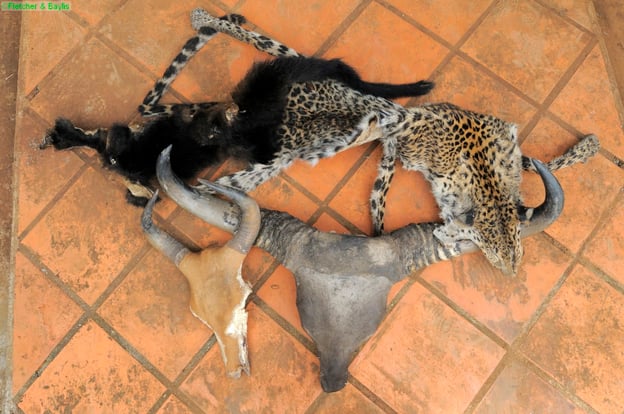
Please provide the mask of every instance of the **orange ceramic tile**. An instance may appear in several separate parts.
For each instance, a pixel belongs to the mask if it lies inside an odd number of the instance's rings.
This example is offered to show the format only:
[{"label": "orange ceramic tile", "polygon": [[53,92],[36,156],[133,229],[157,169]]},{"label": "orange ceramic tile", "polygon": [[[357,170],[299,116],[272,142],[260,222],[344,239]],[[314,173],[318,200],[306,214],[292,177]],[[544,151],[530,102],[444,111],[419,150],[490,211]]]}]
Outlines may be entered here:
[{"label": "orange ceramic tile", "polygon": [[266,182],[249,193],[257,201],[261,208],[270,209],[287,212],[293,216],[303,221],[307,221],[317,209],[319,207],[314,202],[285,180],[280,177],[276,177]]},{"label": "orange ceramic tile", "polygon": [[578,266],[573,271],[528,335],[522,347],[523,352],[568,389],[599,412],[622,412],[624,408],[624,398],[622,394],[622,378],[624,378],[624,356],[621,351],[624,347],[624,314],[622,310],[622,293],[617,291],[583,267]]},{"label": "orange ceramic tile", "polygon": [[257,292],[257,296],[300,332],[306,336],[308,336],[301,324],[300,317],[296,304],[296,282],[294,277],[290,271],[280,264]]},{"label": "orange ceramic tile", "polygon": [[[556,172],[555,174],[561,184],[565,194],[565,202],[563,212],[554,224],[545,231],[574,252],[576,252],[596,225],[596,221],[615,197],[624,183],[624,172],[602,156],[597,155],[584,164],[579,164]],[[529,135],[521,147],[526,155],[539,158],[548,158],[555,154],[560,154],[575,142],[575,138],[553,123],[545,121],[539,123],[534,132]],[[527,195],[526,199],[539,203],[543,200],[543,186],[536,174],[525,174],[523,178],[523,193]]]},{"label": "orange ceramic tile", "polygon": [[351,374],[397,412],[438,412],[442,413],[463,412],[505,352],[421,286],[415,283],[386,319],[378,331],[357,356],[350,369]]},{"label": "orange ceramic tile", "polygon": [[620,158],[624,160],[624,132],[616,109],[615,100],[611,91],[611,85],[600,49],[597,45],[551,106],[550,110],[584,134],[594,133],[599,137],[602,146]]},{"label": "orange ceramic tile", "polygon": [[325,232],[329,232],[341,234],[350,234],[350,231],[337,221],[328,214],[323,212],[319,217],[315,223],[314,222],[314,227],[319,230]]},{"label": "orange ceramic tile", "polygon": [[319,367],[317,358],[277,325],[257,307],[249,306],[248,344],[251,369],[251,376],[242,376],[238,380],[226,378],[223,373],[221,357],[215,345],[181,386],[181,390],[186,393],[206,412],[303,412],[321,392],[319,380]]},{"label": "orange ceramic tile", "polygon": [[480,252],[471,254],[426,268],[422,273],[422,277],[442,292],[450,299],[509,343],[513,342],[522,329],[558,281],[572,259],[555,248],[542,236],[535,236],[523,240],[524,253],[518,273],[514,276],[506,276],[492,266]]},{"label": "orange ceramic tile", "polygon": [[318,399],[306,412],[312,414],[322,414],[347,413],[370,414],[380,414],[385,412],[363,395],[348,382],[344,389],[339,392],[333,393],[326,393],[320,396]]},{"label": "orange ceramic tile", "polygon": [[71,50],[78,45],[86,34],[86,30],[82,28],[64,13],[55,11],[45,12],[22,12],[22,32],[20,42],[20,56],[19,74],[20,90],[24,95],[28,95],[37,85],[59,62]]},{"label": "orange ceramic tile", "polygon": [[192,357],[209,338],[212,332],[198,319],[193,316],[189,308],[189,289],[185,278],[170,261],[152,249],[136,266],[103,304],[98,311],[108,322],[142,354],[170,379],[174,379],[188,363]]},{"label": "orange ceramic tile", "polygon": [[580,30],[537,3],[532,1],[522,2],[503,2],[494,8],[461,49],[535,100],[543,101],[561,77],[588,42],[588,37]]},{"label": "orange ceramic tile", "polygon": [[[428,29],[439,35],[450,43],[455,44],[467,31],[484,12],[491,3],[489,0],[482,0],[467,2],[461,0],[457,0],[442,2],[437,2],[426,0],[389,0],[390,4],[398,8],[402,12]],[[419,49],[415,48],[415,52]]]},{"label": "orange ceramic tile", "polygon": [[593,7],[590,0],[542,0],[542,4],[543,4],[551,8],[557,13],[562,16],[565,16],[573,20],[587,29],[591,29],[593,24],[592,21],[592,11]]},{"label": "orange ceramic tile", "polygon": [[535,108],[505,87],[503,83],[483,72],[479,67],[468,62],[461,57],[455,56],[441,70],[434,79],[436,86],[427,97],[428,102],[449,102],[466,109],[481,113],[491,114],[507,121],[518,124],[520,129],[531,119],[535,112]]},{"label": "orange ceramic tile", "polygon": [[45,133],[45,129],[28,115],[23,115],[18,121],[16,129],[16,150],[14,154],[18,160],[18,232],[21,233],[66,184],[69,179],[75,175],[84,164],[73,152],[69,151],[58,152],[52,149],[42,151],[38,147]]},{"label": "orange ceramic tile", "polygon": [[292,178],[321,200],[324,200],[366,151],[370,147],[367,145],[360,145],[360,146],[341,152],[330,158],[322,159],[314,166],[302,160],[296,160],[288,169],[284,170],[284,174]]},{"label": "orange ceramic tile", "polygon": [[71,11],[87,22],[89,25],[94,26],[100,22],[104,17],[115,12],[119,6],[124,1],[120,0],[82,0],[79,2],[71,2]]},{"label": "orange ceramic tile", "polygon": [[365,80],[384,82],[413,82],[428,78],[436,67],[448,53],[447,49],[401,18],[376,2],[371,2],[362,13],[347,29],[324,55],[326,57],[338,57],[342,58],[356,69]]},{"label": "orange ceramic tile", "polygon": [[87,322],[76,334],[61,352],[50,364],[25,394],[18,406],[26,413],[59,412],[101,412],[106,409],[112,412],[146,412],[153,405],[164,390],[163,386],[98,326],[93,322]]},{"label": "orange ceramic tile", "polygon": [[356,7],[360,2],[356,0],[349,0],[338,2],[334,2],[322,0],[314,0],[303,2],[285,2],[281,0],[267,0],[265,1],[246,1],[237,12],[243,15],[252,23],[259,26],[258,30],[267,35],[306,55],[313,55],[326,40],[339,26],[349,14],[353,12]]},{"label": "orange ceramic tile", "polygon": [[[419,172],[403,170],[400,163],[397,163],[395,175],[391,183],[387,197],[385,227],[387,232],[404,226],[411,223],[437,221],[439,216],[438,209],[428,183]],[[369,201],[374,181],[377,175],[378,164],[381,157],[381,151],[378,147],[332,200],[328,205],[368,235],[372,230]]]},{"label": "orange ceramic tile", "polygon": [[82,314],[81,309],[73,302],[56,286],[52,283],[26,258],[19,252],[16,256],[16,267],[14,287],[13,322],[13,391],[16,392],[35,372],[53,349]]},{"label": "orange ceramic tile", "polygon": [[512,361],[499,375],[484,399],[478,406],[474,413],[479,414],[520,413],[544,413],[579,414],[585,411],[577,407],[563,396],[554,388],[545,382],[519,362]]},{"label": "orange ceramic tile", "polygon": [[97,39],[91,38],[78,52],[54,70],[54,75],[41,87],[41,91],[31,100],[31,107],[51,123],[56,118],[61,116],[71,119],[77,126],[89,129],[102,126],[110,126],[110,123],[128,121],[136,112],[136,108],[143,96],[152,87],[152,82]]},{"label": "orange ceramic tile", "polygon": [[157,414],[190,414],[194,412],[176,397],[172,395],[167,400],[163,406],[157,411]]},{"label": "orange ceramic tile", "polygon": [[624,208],[622,204],[622,197],[620,196],[620,202],[616,202],[606,221],[601,225],[598,231],[592,238],[582,254],[588,258],[615,279],[624,285],[624,275],[622,271],[624,267]]},{"label": "orange ceramic tile", "polygon": [[92,303],[119,273],[141,246],[146,243],[140,229],[140,210],[127,204],[123,198],[119,196],[119,189],[105,180],[102,175],[89,168],[80,178],[29,233],[22,242],[38,254],[44,263],[88,303]]}]

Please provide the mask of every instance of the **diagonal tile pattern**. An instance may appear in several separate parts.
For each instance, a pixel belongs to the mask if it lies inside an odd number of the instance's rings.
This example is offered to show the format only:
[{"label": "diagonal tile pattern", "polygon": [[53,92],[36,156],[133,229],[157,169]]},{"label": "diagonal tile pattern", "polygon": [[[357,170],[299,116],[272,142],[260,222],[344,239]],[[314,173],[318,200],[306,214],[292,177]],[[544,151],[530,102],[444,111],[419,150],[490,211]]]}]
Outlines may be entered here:
[{"label": "diagonal tile pattern", "polygon": [[[624,412],[623,312],[624,214],[624,137],[622,108],[590,0],[491,0],[434,2],[426,0],[351,0],[345,1],[217,0],[186,1],[90,0],[72,3],[70,12],[23,12],[22,20],[15,145],[16,206],[13,319],[12,393],[17,412],[255,413],[262,412],[317,413],[342,412],[379,413]],[[564,213],[546,232],[527,239],[521,270],[514,279],[499,274],[477,253],[418,271],[392,289],[385,319],[370,340],[354,355],[347,386],[339,393],[323,394],[318,380],[319,362],[312,342],[301,326],[296,306],[296,282],[289,272],[256,247],[244,263],[244,276],[255,286],[250,305],[248,344],[252,376],[228,380],[213,333],[189,314],[187,284],[172,264],[148,246],[139,228],[140,210],[126,204],[120,179],[102,168],[94,151],[39,151],[36,145],[57,116],[66,116],[84,128],[137,119],[135,108],[190,34],[189,11],[199,5],[216,14],[236,12],[247,16],[250,26],[306,54],[342,58],[369,80],[400,82],[431,78],[438,84],[430,95],[412,102],[447,101],[482,113],[491,113],[518,124],[523,153],[546,161],[560,154],[583,134],[596,133],[604,147],[592,161],[556,173],[567,195]],[[377,144],[367,144],[310,166],[300,161],[251,193],[263,207],[286,211],[326,232],[370,234],[368,199],[381,153]],[[224,99],[253,62],[267,58],[253,48],[220,34],[207,44],[173,84],[167,101]],[[398,169],[388,196],[386,229],[437,219],[438,210],[422,175]],[[157,205],[157,221],[198,247],[223,242],[230,236],[198,221],[166,200]],[[531,205],[541,202],[543,189],[533,174],[524,175],[524,200]],[[242,166],[230,162],[203,172],[210,178]]]}]

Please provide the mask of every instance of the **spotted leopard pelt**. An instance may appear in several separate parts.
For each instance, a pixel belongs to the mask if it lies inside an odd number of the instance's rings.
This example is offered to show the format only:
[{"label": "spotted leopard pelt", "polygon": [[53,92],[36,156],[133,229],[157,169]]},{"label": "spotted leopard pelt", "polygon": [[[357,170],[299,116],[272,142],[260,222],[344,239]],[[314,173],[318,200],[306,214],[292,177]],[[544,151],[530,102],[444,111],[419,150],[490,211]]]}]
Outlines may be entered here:
[{"label": "spotted leopard pelt", "polygon": [[[515,125],[491,116],[468,111],[447,103],[406,108],[385,99],[362,94],[336,81],[328,80],[320,82],[308,82],[291,85],[281,124],[277,130],[281,147],[269,163],[252,165],[248,169],[218,179],[216,183],[234,186],[248,192],[277,174],[298,158],[312,163],[351,147],[380,139],[383,153],[370,201],[375,235],[382,232],[386,198],[397,158],[406,169],[421,171],[430,182],[445,225],[436,231],[436,237],[449,245],[468,238],[478,245],[492,264],[510,275],[516,272],[522,255],[519,208],[522,204],[520,186],[522,169],[534,169],[528,159],[522,157],[517,141],[517,129]],[[193,27],[201,32],[210,29],[227,33],[273,55],[298,54],[293,50],[267,37],[248,31],[226,19],[217,19],[202,10],[195,10],[192,15]],[[586,137],[573,149],[548,165],[553,170],[584,161],[600,148],[597,139],[591,135]],[[198,190],[211,192],[200,185]]]}]

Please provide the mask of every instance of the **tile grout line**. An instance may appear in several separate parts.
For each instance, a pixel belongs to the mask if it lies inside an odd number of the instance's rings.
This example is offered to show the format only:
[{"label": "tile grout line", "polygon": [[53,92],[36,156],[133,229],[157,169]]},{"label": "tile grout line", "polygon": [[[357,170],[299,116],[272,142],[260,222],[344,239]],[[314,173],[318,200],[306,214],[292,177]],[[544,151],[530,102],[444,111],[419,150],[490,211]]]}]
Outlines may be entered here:
[{"label": "tile grout line", "polygon": [[512,349],[510,352],[514,360],[516,361],[543,381],[548,384],[559,393],[575,405],[592,414],[599,414],[593,407],[571,391],[563,384],[561,383],[555,378],[549,374],[537,364],[519,350]]},{"label": "tile grout line", "polygon": [[511,356],[510,349],[507,349],[502,357],[492,371],[481,385],[479,389],[473,397],[463,412],[465,414],[473,414],[475,411],[483,401],[502,372],[509,364],[512,357]]},{"label": "tile grout line", "polygon": [[413,275],[414,279],[428,291],[441,301],[463,319],[494,343],[506,351],[510,346],[507,342],[488,327],[474,317],[467,311],[446,296],[433,285],[419,275]]},{"label": "tile grout line", "polygon": [[365,397],[386,413],[389,414],[396,414],[399,413],[389,405],[379,396],[370,389],[356,378],[353,375],[349,374],[348,378],[348,382]]},{"label": "tile grout line", "polygon": [[88,163],[81,159],[84,163],[65,183],[48,203],[42,207],[40,211],[21,232],[18,236],[18,240],[21,241],[28,237],[29,233],[38,225],[43,218],[45,216],[52,210],[59,200],[61,200],[73,185],[83,176],[87,169],[92,168]]},{"label": "tile grout line", "polygon": [[[178,383],[171,381],[143,355],[124,337],[97,312],[102,304],[123,281],[150,249],[147,241],[140,250],[133,257],[119,274],[107,287],[91,306],[87,303],[38,258],[37,254],[25,245],[20,246],[20,252],[43,273],[46,278],[58,287],[82,310],[82,314],[61,340],[53,348],[40,366],[13,397],[16,402],[20,400],[36,380],[62,351],[75,335],[87,322],[92,321],[98,325],[108,335],[147,372],[156,378],[166,389],[165,393],[174,395],[190,407],[197,409],[194,402],[184,393],[178,389]],[[208,351],[215,342],[212,336],[201,349]],[[180,375],[175,379],[180,380]],[[186,370],[188,365],[182,371]]]},{"label": "tile grout line", "polygon": [[545,114],[549,112],[549,108],[563,90],[578,71],[585,61],[597,43],[597,39],[595,37],[591,37],[577,56],[562,75],[542,102],[537,105],[537,111],[522,129],[521,134],[520,134],[522,138],[518,144],[522,144],[535,127],[541,118],[545,116]]},{"label": "tile grout line", "polygon": [[610,49],[607,45],[603,31],[604,20],[600,16],[596,7],[596,0],[589,0],[590,7],[591,25],[598,39],[598,43],[610,83],[610,88],[614,98],[616,111],[618,115],[618,119],[622,127],[624,127],[624,83],[621,83],[622,79],[619,79],[612,60],[613,53],[610,53]]},{"label": "tile grout line", "polygon": [[298,342],[317,358],[319,357],[318,350],[315,343],[298,331],[298,329],[289,322],[268,304],[263,299],[258,296],[255,296],[252,302],[278,325],[288,333],[294,340]]},{"label": "tile grout line", "polygon": [[333,32],[328,35],[323,43],[319,47],[313,56],[318,57],[322,57],[349,28],[373,1],[374,0],[361,0],[354,8],[341,22],[334,30]]}]

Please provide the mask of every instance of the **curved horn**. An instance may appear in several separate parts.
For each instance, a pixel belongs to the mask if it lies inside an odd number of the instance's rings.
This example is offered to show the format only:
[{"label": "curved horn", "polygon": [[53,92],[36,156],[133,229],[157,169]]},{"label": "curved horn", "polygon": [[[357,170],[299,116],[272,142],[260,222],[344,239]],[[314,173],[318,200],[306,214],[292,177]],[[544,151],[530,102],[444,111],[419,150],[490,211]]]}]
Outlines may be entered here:
[{"label": "curved horn", "polygon": [[260,229],[261,221],[260,209],[254,199],[248,196],[240,190],[215,183],[205,180],[201,180],[201,183],[211,189],[229,198],[239,206],[242,212],[238,229],[233,237],[226,245],[242,253],[247,253],[252,246],[257,236]]},{"label": "curved horn", "polygon": [[141,219],[142,228],[152,246],[161,252],[178,266],[183,259],[190,251],[189,249],[165,232],[155,226],[152,220],[152,214],[155,203],[158,197],[158,189],[147,204],[143,212]]},{"label": "curved horn", "polygon": [[522,222],[528,220],[528,223],[522,224],[521,231],[522,238],[528,236],[541,232],[554,222],[562,212],[564,204],[564,195],[562,187],[556,178],[548,168],[541,162],[535,159],[530,159],[543,181],[546,193],[544,202],[538,207],[527,209],[525,217],[521,217]]},{"label": "curved horn", "polygon": [[241,212],[238,206],[230,202],[214,197],[202,198],[198,192],[178,178],[172,171],[170,159],[171,146],[168,146],[158,157],[156,169],[157,177],[160,184],[164,190],[177,204],[197,217],[212,225],[233,234],[239,225]]}]

